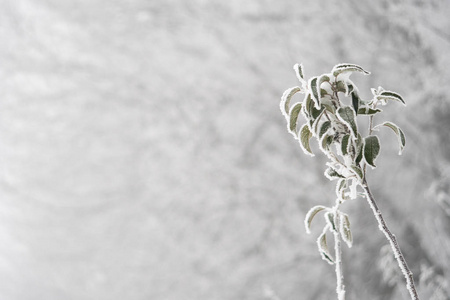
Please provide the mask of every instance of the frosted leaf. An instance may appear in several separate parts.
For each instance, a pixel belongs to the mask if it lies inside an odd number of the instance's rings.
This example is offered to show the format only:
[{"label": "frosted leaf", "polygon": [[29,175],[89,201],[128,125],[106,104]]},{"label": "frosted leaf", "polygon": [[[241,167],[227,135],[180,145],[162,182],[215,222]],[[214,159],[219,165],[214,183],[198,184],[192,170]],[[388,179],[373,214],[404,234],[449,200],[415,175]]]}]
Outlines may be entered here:
[{"label": "frosted leaf", "polygon": [[358,181],[353,179],[352,180],[352,184],[351,184],[349,189],[350,193],[350,198],[352,199],[356,199],[357,197],[357,191]]},{"label": "frosted leaf", "polygon": [[320,109],[320,101],[319,103],[320,96],[319,98],[320,93],[318,84],[317,80],[319,79],[316,77],[312,77],[309,81],[309,87],[311,91],[312,95],[312,99],[314,102],[316,108],[319,109]]},{"label": "frosted leaf", "polygon": [[341,213],[340,216],[340,232],[342,237],[344,241],[350,249],[352,246],[352,241],[353,243],[352,234],[350,228],[350,223],[348,215],[346,214]]},{"label": "frosted leaf", "polygon": [[318,77],[316,89],[321,92],[318,93],[318,102],[320,106],[321,100],[321,98],[327,94],[328,94],[328,91],[326,89],[322,89],[321,87],[322,83],[326,82],[330,82],[330,77],[326,74],[324,74],[319,77]]},{"label": "frosted leaf", "polygon": [[314,133],[318,134],[318,130],[320,119],[321,119],[323,115],[325,110],[323,109],[322,109],[319,115],[313,122],[311,128]]},{"label": "frosted leaf", "polygon": [[320,205],[316,206],[315,206],[309,210],[305,217],[305,220],[304,220],[306,232],[309,234],[311,233],[310,229],[311,223],[314,218],[317,214],[323,210],[328,210],[328,208],[324,206]]},{"label": "frosted leaf", "polygon": [[302,103],[302,109],[301,111],[304,117],[308,120],[310,117],[309,108],[307,107],[312,106],[314,106],[310,103],[312,102],[311,97],[310,93],[306,94]]},{"label": "frosted leaf", "polygon": [[337,170],[330,166],[330,167],[327,168],[324,173],[325,177],[327,177],[330,181],[341,178],[345,178],[344,176],[340,174]]},{"label": "frosted leaf", "polygon": [[402,130],[395,124],[391,122],[385,122],[383,123],[378,125],[374,127],[374,129],[379,127],[381,126],[385,126],[390,128],[394,131],[397,136],[398,142],[400,147],[399,154],[400,156],[405,146],[406,141],[405,136]]},{"label": "frosted leaf", "polygon": [[297,130],[297,126],[298,116],[301,110],[302,106],[303,105],[299,102],[295,104],[294,104],[291,109],[289,113],[290,117],[289,125],[288,126],[288,130],[292,133],[293,133],[296,138],[297,136],[296,137]]},{"label": "frosted leaf", "polygon": [[380,145],[378,137],[379,136],[373,135],[366,137],[364,141],[364,158],[367,163],[373,168],[377,167],[376,166],[375,163],[375,159],[376,159],[379,153],[380,149]]},{"label": "frosted leaf", "polygon": [[330,211],[329,211],[325,213],[324,216],[326,222],[331,229],[332,231],[336,231],[336,227],[334,221],[334,213],[333,213]]},{"label": "frosted leaf", "polygon": [[349,151],[349,145],[350,135],[346,134],[348,135],[346,135],[342,138],[341,145],[341,151],[342,155],[346,155]]},{"label": "frosted leaf", "polygon": [[355,174],[359,180],[362,180],[363,178],[363,172],[360,167],[353,165],[351,166],[352,172],[353,170]]},{"label": "frosted leaf", "polygon": [[320,141],[319,145],[321,146],[322,151],[327,152],[328,152],[331,144],[332,144],[333,140],[333,136],[331,135],[325,134]]},{"label": "frosted leaf", "polygon": [[354,91],[355,87],[353,83],[349,80],[347,80],[345,84],[346,86],[345,96],[349,96]]},{"label": "frosted leaf", "polygon": [[282,113],[288,121],[289,117],[288,115],[290,108],[289,109],[290,104],[290,101],[293,95],[300,91],[300,88],[297,86],[289,89],[284,92],[281,98],[280,107],[280,109]]},{"label": "frosted leaf", "polygon": [[361,103],[360,98],[358,93],[357,90],[354,90],[351,94],[352,101],[352,105],[354,110],[356,114],[357,115],[359,111],[360,101]]},{"label": "frosted leaf", "polygon": [[328,228],[328,226],[326,226],[324,230],[317,240],[317,243],[319,251],[323,259],[329,263],[330,264],[334,264],[334,259],[333,259],[328,247],[326,237],[326,232]]},{"label": "frosted leaf", "polygon": [[363,155],[364,139],[363,141],[361,134],[360,136],[359,132],[356,141],[356,156],[355,163],[358,164],[361,162]]},{"label": "frosted leaf", "polygon": [[355,138],[357,134],[357,125],[355,120],[356,116],[355,112],[352,107],[346,106],[345,107],[341,107],[337,110],[337,114],[338,118],[350,128],[351,133]]},{"label": "frosted leaf", "polygon": [[304,77],[303,66],[302,64],[298,64],[298,63],[293,66],[295,67],[293,67],[297,77],[300,82],[305,83]]},{"label": "frosted leaf", "polygon": [[343,199],[343,192],[347,187],[347,179],[343,178],[341,179],[339,179],[336,185],[336,191],[335,189],[336,195],[339,199]]},{"label": "frosted leaf", "polygon": [[332,70],[333,75],[336,77],[341,74],[343,73],[354,72],[358,72],[362,73],[366,75],[370,74],[370,72],[366,71],[361,67],[357,65],[353,64],[339,64],[335,66],[334,66]]},{"label": "frosted leaf", "polygon": [[310,147],[309,141],[312,136],[312,132],[311,134],[309,127],[306,124],[301,127],[299,134],[300,145],[305,154],[312,156],[314,156]]},{"label": "frosted leaf", "polygon": [[358,109],[358,114],[363,115],[373,115],[379,112],[382,112],[382,110],[378,108],[374,109],[371,108],[367,106],[363,106]]},{"label": "frosted leaf", "polygon": [[338,80],[336,84],[336,88],[338,92],[346,93],[347,89],[347,86],[343,80]]},{"label": "frosted leaf", "polygon": [[331,126],[331,122],[329,121],[325,121],[325,123],[324,121],[320,127],[320,130],[318,136],[319,134],[319,139],[321,139],[324,134],[329,130]]},{"label": "frosted leaf", "polygon": [[406,104],[402,97],[397,93],[390,91],[382,91],[375,97],[379,100],[385,100],[383,101],[391,100],[398,101],[402,103],[406,106]]}]

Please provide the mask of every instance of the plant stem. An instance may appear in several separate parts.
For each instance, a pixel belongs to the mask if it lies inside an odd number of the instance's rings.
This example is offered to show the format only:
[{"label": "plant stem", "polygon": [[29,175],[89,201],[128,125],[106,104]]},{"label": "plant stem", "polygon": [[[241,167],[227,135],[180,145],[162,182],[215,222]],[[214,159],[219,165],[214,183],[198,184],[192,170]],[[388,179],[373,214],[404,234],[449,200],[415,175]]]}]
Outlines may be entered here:
[{"label": "plant stem", "polygon": [[340,231],[339,232],[340,224],[340,219],[339,206],[340,202],[337,198],[336,205],[334,208],[334,220],[335,230],[333,231],[335,244],[335,268],[337,284],[336,291],[338,296],[338,300],[345,300],[345,290],[343,270],[342,263],[341,240]]},{"label": "plant stem", "polygon": [[395,235],[391,232],[387,226],[385,221],[371,192],[367,183],[366,179],[364,178],[362,185],[367,197],[366,197],[369,204],[377,220],[379,225],[379,229],[383,232],[389,242],[394,253],[394,255],[404,276],[405,276],[407,289],[410,293],[411,299],[416,300],[420,300],[414,284],[413,274],[410,270],[402,253],[396,239]]}]

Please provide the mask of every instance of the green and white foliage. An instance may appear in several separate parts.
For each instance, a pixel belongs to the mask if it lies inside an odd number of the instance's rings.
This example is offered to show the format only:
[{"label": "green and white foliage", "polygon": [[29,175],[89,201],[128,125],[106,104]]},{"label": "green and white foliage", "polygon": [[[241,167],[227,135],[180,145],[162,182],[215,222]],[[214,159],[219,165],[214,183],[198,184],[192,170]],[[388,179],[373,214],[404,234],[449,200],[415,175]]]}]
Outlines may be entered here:
[{"label": "green and white foliage", "polygon": [[[382,126],[391,128],[397,136],[401,153],[405,145],[405,136],[402,130],[392,122],[384,122],[373,127],[373,119],[375,115],[379,115],[383,111],[376,106],[385,105],[391,100],[406,104],[403,99],[397,92],[387,91],[380,87],[372,90],[373,98],[369,100],[361,100],[357,87],[350,79],[351,74],[355,72],[366,75],[371,74],[356,64],[339,64],[333,67],[330,73],[319,75],[306,80],[303,65],[295,64],[294,69],[300,85],[286,90],[282,97],[280,108],[287,121],[287,129],[297,139],[303,151],[310,156],[314,156],[311,146],[311,140],[316,139],[320,150],[329,158],[328,168],[325,172],[325,176],[331,180],[343,179],[352,180],[357,184],[361,184],[364,178],[365,164],[375,168],[375,161],[380,152],[380,142],[378,137],[372,132]],[[370,127],[368,135],[363,138],[363,133],[358,129],[357,117],[370,117]],[[291,98],[298,93],[305,95],[303,101],[291,105]],[[350,197],[340,197],[344,200],[356,198],[354,193],[343,193],[339,195],[346,195]],[[302,125],[300,114],[307,120]],[[347,184],[346,189],[351,187]]]},{"label": "green and white foliage", "polygon": [[[397,135],[401,155],[405,145],[405,136],[402,130],[394,123],[386,121],[374,126],[374,118],[378,118],[383,113],[379,107],[394,101],[406,105],[404,100],[397,92],[387,91],[380,87],[371,90],[373,95],[372,99],[361,99],[358,89],[350,77],[354,72],[366,75],[371,74],[356,64],[340,64],[333,67],[330,73],[305,79],[304,67],[300,64],[295,64],[294,69],[300,84],[285,91],[281,99],[280,108],[287,121],[287,129],[299,142],[301,148],[308,156],[314,156],[311,141],[316,141],[320,150],[329,160],[324,174],[330,181],[336,181],[336,203],[330,207],[319,205],[312,208],[307,214],[305,220],[306,233],[311,233],[311,221],[319,214],[323,214],[325,221],[325,226],[317,241],[318,248],[322,258],[331,264],[335,264],[338,281],[338,295],[344,295],[345,291],[342,282],[341,260],[340,245],[342,239],[350,248],[353,243],[349,216],[340,210],[340,206],[346,201],[356,199],[358,195],[369,198],[368,194],[358,193],[358,188],[367,189],[366,174],[367,165],[372,168],[376,168],[376,160],[380,152],[381,147],[379,137],[374,133],[382,127],[388,127]],[[333,234],[335,241],[334,254],[329,250],[327,239],[327,233]],[[369,129],[361,130],[358,126],[358,118],[365,118],[369,125]],[[291,104],[292,97],[298,93],[303,95],[303,101]]]}]

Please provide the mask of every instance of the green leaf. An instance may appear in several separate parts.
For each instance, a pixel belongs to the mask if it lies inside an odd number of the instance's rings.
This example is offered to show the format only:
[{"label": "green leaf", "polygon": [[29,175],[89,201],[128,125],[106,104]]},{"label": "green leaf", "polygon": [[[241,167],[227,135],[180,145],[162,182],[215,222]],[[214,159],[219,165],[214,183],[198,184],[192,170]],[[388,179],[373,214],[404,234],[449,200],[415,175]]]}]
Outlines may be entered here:
[{"label": "green leaf", "polygon": [[391,100],[398,101],[406,105],[406,104],[402,97],[397,93],[390,91],[383,91],[375,98],[382,100]]},{"label": "green leaf", "polygon": [[348,83],[345,85],[347,86],[347,90],[346,91],[345,96],[349,96],[350,94],[354,92],[354,86],[355,85]]},{"label": "green leaf", "polygon": [[391,122],[385,122],[383,123],[378,125],[374,127],[374,129],[381,126],[385,126],[390,128],[394,131],[397,136],[398,141],[400,149],[399,151],[399,155],[401,155],[406,143],[406,141],[405,136],[402,130],[395,124]]},{"label": "green leaf", "polygon": [[352,246],[352,241],[353,243],[352,234],[350,228],[350,223],[348,215],[341,213],[340,218],[340,232],[342,237],[344,241],[350,249]]},{"label": "green leaf", "polygon": [[359,133],[358,134],[356,142],[356,156],[355,163],[358,164],[361,162],[363,155],[363,151],[364,141]]},{"label": "green leaf", "polygon": [[294,104],[291,109],[289,114],[290,116],[289,130],[293,133],[296,134],[297,132],[297,124],[298,116],[300,112],[302,107],[302,103],[298,102],[299,103]]},{"label": "green leaf", "polygon": [[305,223],[306,232],[309,234],[311,232],[310,227],[311,229],[311,223],[315,216],[320,212],[327,209],[325,206],[317,205],[319,206],[315,206],[309,210],[305,217],[304,223]]},{"label": "green leaf", "polygon": [[347,90],[347,86],[344,81],[340,80],[341,81],[337,81],[336,86],[337,91],[339,92],[346,93]]},{"label": "green leaf", "polygon": [[295,64],[293,68],[294,68],[296,75],[300,82],[304,82],[304,77],[303,66],[304,65],[296,63],[298,64]]},{"label": "green leaf", "polygon": [[346,134],[348,135],[344,135],[342,139],[341,146],[341,150],[343,155],[346,155],[348,152],[349,145],[350,135]]},{"label": "green leaf", "polygon": [[354,110],[356,114],[356,116],[359,112],[360,97],[359,96],[356,90],[354,90],[351,94],[352,101],[352,105]]},{"label": "green leaf", "polygon": [[320,120],[321,119],[323,115],[325,110],[321,108],[319,116],[315,119],[311,125],[312,131],[313,129],[316,134],[318,133],[318,127]]},{"label": "green leaf", "polygon": [[289,109],[291,99],[293,95],[300,91],[300,88],[297,86],[289,89],[284,92],[282,98],[281,96],[280,108],[283,114],[287,119],[288,117],[288,115],[290,108]]},{"label": "green leaf", "polygon": [[324,230],[317,240],[317,244],[319,249],[319,251],[323,259],[327,261],[330,264],[334,264],[334,260],[328,248],[326,237],[326,230]]},{"label": "green leaf", "polygon": [[352,164],[351,168],[354,172],[357,175],[358,179],[362,180],[363,178],[363,172],[361,168],[357,166],[353,165]]},{"label": "green leaf", "polygon": [[324,74],[319,77],[318,76],[317,85],[317,91],[320,91],[320,93],[318,93],[318,103],[320,103],[320,101],[321,97],[326,95],[327,93],[327,91],[326,90],[321,88],[321,84],[324,82],[330,82],[330,77],[326,74]]},{"label": "green leaf", "polygon": [[358,114],[363,115],[373,115],[379,112],[382,112],[382,110],[377,108],[375,109],[369,108],[371,107],[363,106],[365,107],[360,107],[358,110]]},{"label": "green leaf", "polygon": [[339,119],[349,127],[351,132],[354,137],[356,137],[357,133],[357,125],[355,120],[356,116],[356,114],[352,107],[346,106],[344,107],[340,107],[337,111],[337,115]]},{"label": "green leaf", "polygon": [[305,116],[308,120],[311,116],[311,112],[313,107],[314,109],[314,105],[311,98],[311,94],[307,94],[303,102],[303,111],[305,115]]},{"label": "green leaf", "polygon": [[312,132],[311,134],[309,127],[306,124],[302,126],[299,133],[300,135],[300,144],[303,151],[307,154],[311,156],[314,156],[310,147],[310,146],[309,142],[312,136]]},{"label": "green leaf", "polygon": [[362,73],[366,75],[370,74],[370,72],[366,71],[361,67],[357,65],[353,64],[339,64],[335,66],[334,67],[332,70],[333,75],[336,77],[340,74],[350,72],[358,72]]},{"label": "green leaf", "polygon": [[333,213],[329,211],[324,214],[324,217],[326,222],[330,227],[332,231],[337,231],[336,228],[334,220],[334,213]]},{"label": "green leaf", "polygon": [[364,158],[367,163],[373,168],[376,168],[375,161],[380,151],[380,145],[378,137],[374,135],[372,135],[365,138],[364,147]]},{"label": "green leaf", "polygon": [[312,93],[312,100],[314,101],[316,109],[320,109],[319,95],[320,93],[318,89],[319,89],[318,83],[317,82],[318,78],[317,77],[313,77],[310,81],[310,89]]},{"label": "green leaf", "polygon": [[330,145],[331,145],[333,141],[333,137],[334,136],[325,134],[322,138],[320,144],[323,151],[329,151]]},{"label": "green leaf", "polygon": [[330,180],[333,180],[341,178],[346,178],[343,176],[339,173],[333,168],[332,167],[328,167],[325,171],[324,175]]},{"label": "green leaf", "polygon": [[324,122],[323,122],[320,128],[319,135],[319,139],[323,138],[322,137],[328,130],[331,126],[331,122],[330,121],[326,121]]},{"label": "green leaf", "polygon": [[338,198],[343,198],[343,193],[341,192],[347,188],[347,179],[345,178],[341,178],[343,179],[339,179],[336,185],[336,191],[335,191]]}]

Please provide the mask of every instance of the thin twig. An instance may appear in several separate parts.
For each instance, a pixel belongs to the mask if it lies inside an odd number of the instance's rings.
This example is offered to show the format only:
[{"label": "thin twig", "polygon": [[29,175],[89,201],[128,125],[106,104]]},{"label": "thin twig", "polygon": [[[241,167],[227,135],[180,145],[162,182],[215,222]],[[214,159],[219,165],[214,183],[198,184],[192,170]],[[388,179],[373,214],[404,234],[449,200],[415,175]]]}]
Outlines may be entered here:
[{"label": "thin twig", "polygon": [[336,291],[338,296],[338,300],[345,300],[345,291],[344,278],[342,262],[341,241],[341,237],[339,229],[340,227],[340,216],[339,209],[340,201],[341,200],[337,199],[335,207],[333,208],[334,214],[334,229],[333,234],[334,232],[335,248],[335,266],[336,278],[337,282]]},{"label": "thin twig", "polygon": [[394,253],[394,255],[404,276],[405,276],[407,289],[410,293],[411,299],[415,300],[419,300],[419,297],[415,287],[414,281],[413,274],[409,268],[403,255],[397,242],[395,235],[391,232],[387,226],[375,200],[371,192],[367,183],[366,179],[364,178],[362,185],[366,195],[367,200],[377,220],[379,225],[379,229],[383,232],[389,242]]}]

